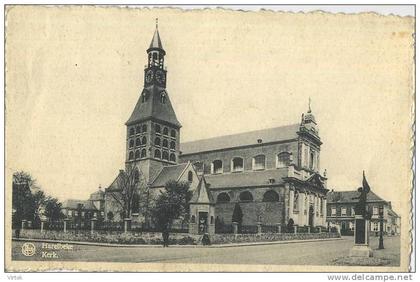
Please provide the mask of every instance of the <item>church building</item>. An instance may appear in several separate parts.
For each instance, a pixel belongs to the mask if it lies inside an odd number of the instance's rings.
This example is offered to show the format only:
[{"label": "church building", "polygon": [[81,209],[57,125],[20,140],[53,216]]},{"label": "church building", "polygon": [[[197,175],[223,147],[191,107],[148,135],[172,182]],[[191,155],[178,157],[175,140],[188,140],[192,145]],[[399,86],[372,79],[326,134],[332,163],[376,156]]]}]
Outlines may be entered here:
[{"label": "church building", "polygon": [[[320,174],[320,162],[321,142],[315,117],[310,108],[300,117],[295,124],[190,142],[180,143],[181,123],[177,117],[166,88],[167,74],[165,63],[165,53],[157,26],[152,41],[147,51],[147,65],[144,70],[144,87],[131,115],[125,124],[127,129],[126,146],[126,165],[135,166],[140,172],[150,194],[157,195],[168,181],[188,181],[193,194],[190,204],[189,229],[191,233],[216,232],[216,223],[230,225],[235,204],[238,203],[242,209],[244,226],[288,224],[294,224],[300,226],[326,226],[326,207],[327,183],[326,172]],[[120,171],[115,180],[105,191],[105,203],[104,212],[106,220],[122,220],[123,216],[116,203],[118,200],[115,195],[122,191],[117,182],[123,172]],[[142,222],[144,218],[141,213],[133,211],[132,218],[134,222]]]}]

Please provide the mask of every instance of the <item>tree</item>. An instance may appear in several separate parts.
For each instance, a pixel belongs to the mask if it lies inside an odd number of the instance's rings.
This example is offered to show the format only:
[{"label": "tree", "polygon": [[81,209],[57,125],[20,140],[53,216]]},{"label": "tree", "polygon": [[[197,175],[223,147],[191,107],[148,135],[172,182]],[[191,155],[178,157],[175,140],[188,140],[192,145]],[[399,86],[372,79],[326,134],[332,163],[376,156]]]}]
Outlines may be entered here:
[{"label": "tree", "polygon": [[47,217],[50,222],[58,221],[64,218],[64,214],[62,212],[62,205],[58,200],[58,199],[48,196],[44,201],[44,205],[45,211],[44,215]]},{"label": "tree", "polygon": [[139,170],[135,164],[136,163],[131,162],[126,164],[126,169],[120,173],[117,182],[119,190],[118,192],[112,192],[111,194],[116,201],[120,206],[122,210],[123,217],[127,218],[131,218],[133,212],[133,208],[137,213],[143,206],[144,211],[147,212],[149,199],[149,191],[144,177]]},{"label": "tree", "polygon": [[190,185],[189,182],[184,182],[168,181],[165,186],[165,190],[160,193],[155,202],[151,210],[152,217],[155,224],[158,229],[162,230],[166,227],[171,225],[174,219],[176,219],[187,216],[189,212],[189,202],[193,193],[189,189]]},{"label": "tree", "polygon": [[36,180],[28,173],[23,171],[13,173],[12,192],[12,204],[14,211],[12,220],[12,224],[16,227],[20,227],[21,221],[24,220],[29,220],[35,223],[39,219],[37,211],[38,209],[37,203],[34,198],[32,192],[38,193],[39,188],[36,184]]},{"label": "tree", "polygon": [[234,209],[232,217],[232,222],[237,222],[239,226],[241,226],[243,217],[243,213],[241,208],[239,204],[240,203],[236,203],[234,207]]}]

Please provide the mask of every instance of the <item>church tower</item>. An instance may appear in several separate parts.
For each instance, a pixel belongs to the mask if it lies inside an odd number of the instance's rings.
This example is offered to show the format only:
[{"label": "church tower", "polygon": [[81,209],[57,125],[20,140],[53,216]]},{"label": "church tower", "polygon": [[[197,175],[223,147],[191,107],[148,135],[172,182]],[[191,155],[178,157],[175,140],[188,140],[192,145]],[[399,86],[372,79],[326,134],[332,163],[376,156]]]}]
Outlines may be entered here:
[{"label": "church tower", "polygon": [[145,67],[144,72],[144,86],[136,105],[130,117],[126,123],[127,128],[126,151],[126,163],[135,163],[145,177],[148,182],[151,182],[164,165],[177,164],[179,155],[180,130],[181,125],[177,118],[174,110],[171,104],[168,93],[166,89],[167,71],[163,61],[166,54],[161,41],[158,29],[158,25],[156,22],[156,29],[152,40],[147,52],[148,63]]}]

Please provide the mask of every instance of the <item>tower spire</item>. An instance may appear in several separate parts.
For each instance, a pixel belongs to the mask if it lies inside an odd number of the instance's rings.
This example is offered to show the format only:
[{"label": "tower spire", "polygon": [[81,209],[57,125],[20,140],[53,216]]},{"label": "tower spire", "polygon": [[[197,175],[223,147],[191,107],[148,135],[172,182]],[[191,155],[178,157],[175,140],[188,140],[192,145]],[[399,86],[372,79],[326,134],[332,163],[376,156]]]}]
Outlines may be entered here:
[{"label": "tower spire", "polygon": [[308,113],[311,113],[311,99],[309,96],[308,107]]},{"label": "tower spire", "polygon": [[154,19],[156,20],[156,29],[158,29],[158,18]]}]

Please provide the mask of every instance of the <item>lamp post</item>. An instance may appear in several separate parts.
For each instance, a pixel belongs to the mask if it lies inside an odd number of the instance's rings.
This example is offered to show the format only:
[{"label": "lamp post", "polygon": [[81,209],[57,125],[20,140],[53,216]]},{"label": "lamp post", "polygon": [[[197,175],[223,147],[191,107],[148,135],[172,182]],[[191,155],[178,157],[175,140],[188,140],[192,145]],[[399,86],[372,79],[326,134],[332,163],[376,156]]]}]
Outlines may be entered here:
[{"label": "lamp post", "polygon": [[380,206],[379,209],[379,215],[380,225],[380,229],[379,244],[378,249],[384,249],[383,238],[383,227],[384,213],[383,215],[384,210],[383,206]]}]

